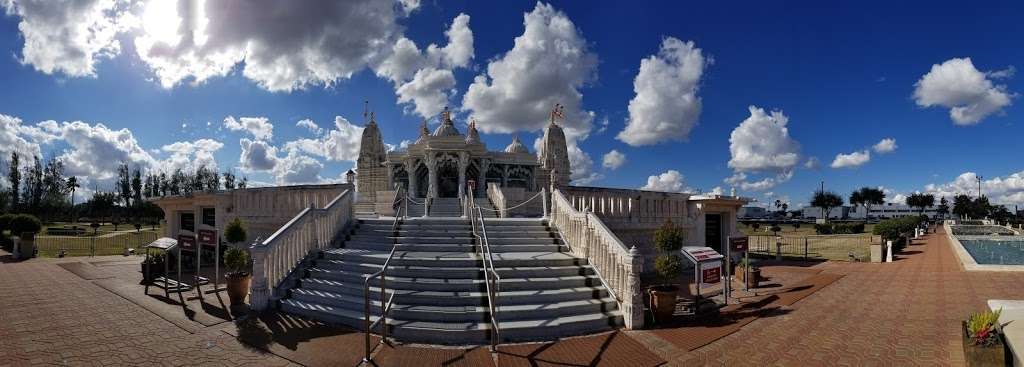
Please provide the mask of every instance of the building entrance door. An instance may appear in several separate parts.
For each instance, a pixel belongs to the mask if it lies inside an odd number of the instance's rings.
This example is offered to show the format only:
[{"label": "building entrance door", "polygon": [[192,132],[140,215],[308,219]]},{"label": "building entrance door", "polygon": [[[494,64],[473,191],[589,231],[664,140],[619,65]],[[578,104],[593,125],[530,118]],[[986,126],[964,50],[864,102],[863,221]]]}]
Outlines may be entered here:
[{"label": "building entrance door", "polygon": [[722,214],[705,214],[705,246],[709,247],[720,253],[724,253],[722,245]]},{"label": "building entrance door", "polygon": [[438,177],[437,184],[438,182],[438,196],[444,198],[451,198],[458,197],[458,181],[459,177],[456,165],[452,164],[439,164],[437,173]]}]

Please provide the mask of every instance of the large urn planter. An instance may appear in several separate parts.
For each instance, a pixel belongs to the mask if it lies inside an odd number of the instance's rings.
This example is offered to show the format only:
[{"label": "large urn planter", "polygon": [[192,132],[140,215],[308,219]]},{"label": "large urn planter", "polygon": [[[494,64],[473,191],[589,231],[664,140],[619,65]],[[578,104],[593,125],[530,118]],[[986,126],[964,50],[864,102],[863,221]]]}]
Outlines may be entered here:
[{"label": "large urn planter", "polygon": [[739,267],[736,272],[737,276],[741,283],[745,284],[747,288],[757,288],[761,280],[761,271],[759,268],[753,267],[748,271],[741,267]]},{"label": "large urn planter", "polygon": [[246,273],[231,273],[226,275],[227,283],[227,292],[232,306],[240,305],[244,303],[249,291],[251,276]]},{"label": "large urn planter", "polygon": [[18,238],[19,240],[15,243],[18,247],[16,252],[19,260],[23,260],[28,259],[34,257],[36,252],[35,237],[35,233],[30,232],[26,232],[21,234]]},{"label": "large urn planter", "polygon": [[158,278],[165,275],[164,273],[166,264],[164,256],[154,256],[140,264],[144,282],[151,283]]},{"label": "large urn planter", "polygon": [[667,285],[651,287],[649,290],[651,301],[651,306],[655,318],[655,322],[662,323],[667,322],[671,320],[675,311],[677,296],[679,288],[675,286]]},{"label": "large urn planter", "polygon": [[967,367],[984,366],[995,366],[1002,367],[1007,365],[1006,349],[1002,334],[999,332],[995,342],[991,345],[977,345],[972,338],[968,330],[968,324],[965,320],[962,324],[963,340],[963,346],[965,359]]}]

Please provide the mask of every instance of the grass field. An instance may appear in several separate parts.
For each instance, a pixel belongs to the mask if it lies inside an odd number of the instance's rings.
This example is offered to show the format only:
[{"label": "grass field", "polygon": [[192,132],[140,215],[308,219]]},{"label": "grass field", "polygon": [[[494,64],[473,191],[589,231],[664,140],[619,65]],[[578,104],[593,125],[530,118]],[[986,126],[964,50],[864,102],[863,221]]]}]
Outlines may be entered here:
[{"label": "grass field", "polygon": [[132,225],[118,225],[118,231],[114,231],[114,225],[106,224],[98,228],[95,235],[88,223],[73,224],[88,229],[83,236],[46,235],[46,228],[57,228],[72,227],[71,223],[51,223],[44,226],[43,230],[36,238],[36,246],[40,257],[57,257],[60,251],[65,250],[65,256],[88,256],[115,255],[122,254],[125,248],[132,248],[137,250],[159,238],[163,231],[161,226],[156,226],[155,230],[150,226],[144,226],[137,232]]},{"label": "grass field", "polygon": [[[790,258],[851,261],[851,253],[856,261],[870,261],[870,244],[874,241],[878,241],[878,237],[870,234],[874,224],[868,224],[865,229],[867,233],[861,234],[831,235],[817,235],[812,224],[802,224],[798,229],[790,225],[780,225],[782,231],[778,232],[781,253],[783,257]],[[741,224],[739,230],[750,237],[750,248],[751,254],[766,256],[775,256],[777,251],[776,246],[776,236],[771,232],[766,232],[765,228],[770,226],[763,225],[757,229]]]},{"label": "grass field", "polygon": [[[799,228],[796,228],[792,225],[786,224],[779,225],[782,230],[777,234],[783,236],[808,236],[817,235],[813,224],[801,224]],[[772,235],[773,233],[765,230],[770,227],[771,226],[762,224],[757,230],[747,225],[739,224],[739,231],[747,235]],[[865,233],[871,233],[871,232],[875,224],[865,224]]]}]

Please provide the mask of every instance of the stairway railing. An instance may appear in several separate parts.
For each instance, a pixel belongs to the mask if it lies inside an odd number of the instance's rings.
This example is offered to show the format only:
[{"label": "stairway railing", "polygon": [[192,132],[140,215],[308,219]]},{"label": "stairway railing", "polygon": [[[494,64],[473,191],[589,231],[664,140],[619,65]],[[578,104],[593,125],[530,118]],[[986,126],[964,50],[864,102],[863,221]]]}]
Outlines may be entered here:
[{"label": "stairway railing", "polygon": [[[390,296],[387,295],[386,274],[391,261],[396,253],[399,235],[398,230],[401,219],[408,215],[408,201],[406,197],[404,186],[399,186],[393,204],[395,211],[395,216],[392,227],[392,234],[395,242],[387,258],[379,271],[364,277],[364,332],[365,336],[364,345],[364,362],[370,362],[372,353],[380,344],[388,343],[388,335],[387,318],[395,297],[396,292],[392,292]],[[370,280],[379,277],[381,314],[376,321],[371,322]],[[380,325],[380,340],[371,346],[371,334],[373,329]]]},{"label": "stairway railing", "polygon": [[611,231],[603,223],[596,215],[591,212],[576,210],[570,201],[566,199],[561,190],[555,189],[552,192],[550,224],[560,232],[562,238],[569,247],[572,254],[588,260],[623,311],[626,329],[638,329],[643,327],[643,304],[640,277],[643,261],[636,247],[629,248]]},{"label": "stairway railing", "polygon": [[467,215],[470,220],[473,235],[479,244],[477,250],[483,259],[482,262],[488,302],[488,306],[489,320],[491,328],[490,339],[492,352],[496,351],[501,339],[500,334],[500,324],[498,320],[498,308],[497,299],[500,292],[501,277],[494,268],[493,253],[490,247],[485,223],[480,206],[475,203],[473,197],[472,186],[467,191],[467,195],[464,199]]},{"label": "stairway railing", "polygon": [[354,217],[353,206],[354,190],[348,189],[338,195],[323,208],[307,207],[265,240],[258,241],[249,248],[253,263],[252,281],[250,291],[250,305],[254,310],[261,311],[267,308],[271,301],[282,296],[290,282],[284,282],[314,251],[328,248],[350,224]]}]

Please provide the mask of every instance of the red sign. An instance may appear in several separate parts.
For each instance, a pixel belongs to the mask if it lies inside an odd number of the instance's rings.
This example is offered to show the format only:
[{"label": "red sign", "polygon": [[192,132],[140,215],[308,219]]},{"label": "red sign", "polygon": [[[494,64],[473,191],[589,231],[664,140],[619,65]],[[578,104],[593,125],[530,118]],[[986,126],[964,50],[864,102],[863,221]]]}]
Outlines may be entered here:
[{"label": "red sign", "polygon": [[198,232],[199,242],[202,244],[212,245],[216,244],[216,238],[217,240],[216,232],[212,230],[199,230]]},{"label": "red sign", "polygon": [[715,266],[717,267],[702,268],[702,283],[708,284],[712,284],[720,282],[721,278],[721,266]]},{"label": "red sign", "polygon": [[729,239],[730,245],[730,249],[731,253],[740,253],[747,252],[748,248],[748,237],[732,237]]},{"label": "red sign", "polygon": [[189,235],[179,235],[178,241],[182,248],[190,250],[194,249],[196,242],[194,237]]}]

